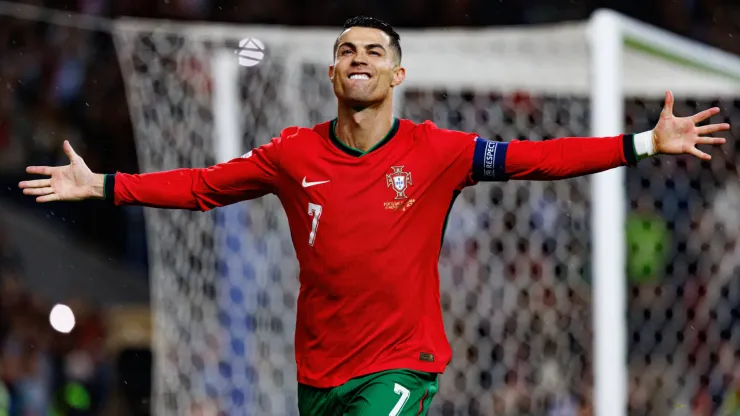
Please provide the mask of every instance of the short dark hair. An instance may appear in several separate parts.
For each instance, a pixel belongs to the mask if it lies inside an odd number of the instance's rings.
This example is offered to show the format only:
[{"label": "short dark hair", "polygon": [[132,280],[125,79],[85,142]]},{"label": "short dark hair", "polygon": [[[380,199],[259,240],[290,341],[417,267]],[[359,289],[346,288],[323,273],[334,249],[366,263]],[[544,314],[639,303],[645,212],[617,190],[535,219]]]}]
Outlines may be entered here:
[{"label": "short dark hair", "polygon": [[[400,44],[400,36],[389,23],[373,17],[363,16],[356,16],[346,20],[343,27],[342,33],[348,29],[355,27],[361,27],[377,29],[382,31],[390,37],[390,45],[397,57],[399,63],[401,62],[402,52]],[[339,39],[338,37],[334,45],[333,54],[336,55]]]}]

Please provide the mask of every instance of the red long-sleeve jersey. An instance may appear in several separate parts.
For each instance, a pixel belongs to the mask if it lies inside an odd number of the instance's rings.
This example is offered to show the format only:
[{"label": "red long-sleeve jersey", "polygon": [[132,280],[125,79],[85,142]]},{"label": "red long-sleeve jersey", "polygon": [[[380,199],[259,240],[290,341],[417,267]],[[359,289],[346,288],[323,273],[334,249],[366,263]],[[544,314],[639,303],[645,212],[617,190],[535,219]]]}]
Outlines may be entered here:
[{"label": "red long-sleeve jersey", "polygon": [[107,197],[119,204],[135,204],[153,207],[205,210],[272,193],[278,196],[286,212],[300,267],[300,288],[295,339],[299,382],[320,388],[340,385],[353,377],[390,369],[408,369],[442,374],[452,354],[444,329],[440,303],[438,258],[446,220],[451,204],[459,190],[480,181],[504,181],[510,179],[548,180],[579,176],[637,162],[631,134],[601,138],[564,138],[540,142],[514,141],[508,143],[487,141],[476,134],[440,129],[430,122],[419,124],[406,120],[395,120],[392,130],[377,146],[365,153],[345,146],[334,134],[334,120],[308,128],[289,127],[269,143],[231,161],[207,168],[185,169],[137,175],[121,174],[106,176]]}]

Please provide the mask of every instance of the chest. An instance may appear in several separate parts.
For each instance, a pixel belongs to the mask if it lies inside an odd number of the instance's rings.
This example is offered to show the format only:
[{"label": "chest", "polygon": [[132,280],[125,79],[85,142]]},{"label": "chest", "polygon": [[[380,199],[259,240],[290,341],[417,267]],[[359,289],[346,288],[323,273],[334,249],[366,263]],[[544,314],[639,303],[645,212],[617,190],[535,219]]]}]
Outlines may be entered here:
[{"label": "chest", "polygon": [[443,200],[452,193],[443,191],[441,178],[443,173],[428,153],[412,149],[385,152],[381,157],[372,154],[353,158],[346,158],[332,154],[308,153],[292,160],[290,166],[284,166],[280,198],[286,210],[294,233],[318,249],[330,247],[333,253],[348,251],[359,252],[378,249],[392,240],[397,241],[401,235],[425,233],[424,224],[442,222],[450,201]]},{"label": "chest", "polygon": [[291,192],[288,198],[304,201],[311,201],[339,211],[353,211],[357,213],[370,213],[379,214],[386,211],[406,211],[424,198],[430,197],[435,183],[439,182],[440,173],[432,162],[424,153],[408,150],[400,153],[388,152],[382,157],[361,156],[354,158],[343,158],[332,155],[318,155],[306,157],[286,168],[283,187]]}]

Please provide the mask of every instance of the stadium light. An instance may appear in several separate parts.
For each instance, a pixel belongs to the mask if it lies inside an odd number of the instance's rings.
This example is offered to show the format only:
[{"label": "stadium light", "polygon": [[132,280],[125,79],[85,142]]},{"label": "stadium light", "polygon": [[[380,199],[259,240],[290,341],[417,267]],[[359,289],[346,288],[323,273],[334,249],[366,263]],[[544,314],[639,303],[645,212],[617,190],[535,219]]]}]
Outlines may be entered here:
[{"label": "stadium light", "polygon": [[61,333],[70,333],[75,326],[75,317],[73,311],[67,305],[57,304],[52,309],[49,317],[50,323],[53,329]]}]

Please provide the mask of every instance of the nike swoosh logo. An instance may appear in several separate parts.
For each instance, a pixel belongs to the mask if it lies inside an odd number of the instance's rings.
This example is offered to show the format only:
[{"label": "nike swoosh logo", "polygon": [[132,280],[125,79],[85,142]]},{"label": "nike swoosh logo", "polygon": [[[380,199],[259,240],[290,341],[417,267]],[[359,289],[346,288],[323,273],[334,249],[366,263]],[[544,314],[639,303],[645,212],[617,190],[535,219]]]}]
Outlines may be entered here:
[{"label": "nike swoosh logo", "polygon": [[302,186],[305,188],[309,187],[326,183],[330,182],[329,180],[323,181],[312,182],[308,182],[306,181],[306,177],[304,177],[302,182]]}]

